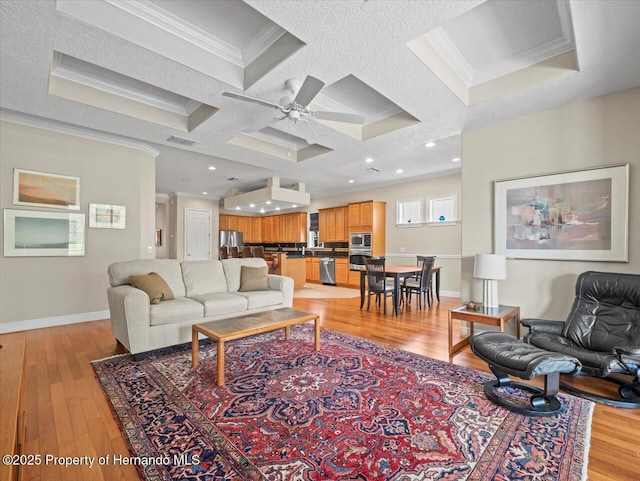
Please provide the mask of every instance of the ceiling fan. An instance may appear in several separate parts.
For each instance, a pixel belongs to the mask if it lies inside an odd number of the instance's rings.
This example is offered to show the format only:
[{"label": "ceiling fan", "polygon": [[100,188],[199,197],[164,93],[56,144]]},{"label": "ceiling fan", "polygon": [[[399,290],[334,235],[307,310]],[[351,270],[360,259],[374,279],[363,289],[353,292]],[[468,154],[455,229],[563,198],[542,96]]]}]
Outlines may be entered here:
[{"label": "ceiling fan", "polygon": [[[310,110],[308,106],[324,86],[324,82],[312,76],[307,76],[297,92],[294,98],[288,97],[283,97],[278,104],[236,93],[224,91],[222,95],[247,102],[253,103],[278,110],[281,115],[272,120],[269,124],[286,119],[290,120],[296,124],[310,120],[325,120],[364,125],[365,119],[364,115],[358,114],[324,111],[318,110],[316,111]],[[285,82],[285,86],[294,94],[298,83],[300,82],[293,79],[290,79]]]}]

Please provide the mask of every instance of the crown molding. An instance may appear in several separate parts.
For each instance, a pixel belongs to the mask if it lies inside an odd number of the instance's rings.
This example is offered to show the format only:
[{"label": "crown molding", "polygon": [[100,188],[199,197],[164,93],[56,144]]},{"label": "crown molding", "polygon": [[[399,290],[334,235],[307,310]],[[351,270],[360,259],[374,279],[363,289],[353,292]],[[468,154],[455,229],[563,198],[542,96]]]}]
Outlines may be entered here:
[{"label": "crown molding", "polygon": [[163,30],[168,33],[222,58],[227,61],[243,68],[243,58],[241,50],[219,38],[146,0],[130,0],[125,2],[121,0],[102,0],[107,3]]},{"label": "crown molding", "polygon": [[[51,75],[84,85],[102,91],[178,114],[186,117],[203,103],[194,100],[138,80],[134,79],[104,68],[58,52],[54,50],[51,71]],[[66,64],[65,59],[70,59]]]},{"label": "crown molding", "polygon": [[252,38],[248,45],[242,50],[242,59],[245,67],[249,65],[262,55],[274,44],[287,33],[286,31],[273,22],[265,26],[256,36]]},{"label": "crown molding", "polygon": [[0,121],[8,122],[60,133],[111,144],[134,149],[141,151],[156,158],[161,152],[144,143],[123,137],[99,131],[62,122],[4,109],[0,109]]},{"label": "crown molding", "polygon": [[544,44],[501,60],[483,68],[474,70],[469,64],[442,27],[438,27],[424,35],[438,53],[449,65],[466,85],[469,88],[502,77],[519,70],[526,68],[562,54],[575,48],[569,1],[565,0],[556,0],[559,21],[561,26],[562,36]]}]

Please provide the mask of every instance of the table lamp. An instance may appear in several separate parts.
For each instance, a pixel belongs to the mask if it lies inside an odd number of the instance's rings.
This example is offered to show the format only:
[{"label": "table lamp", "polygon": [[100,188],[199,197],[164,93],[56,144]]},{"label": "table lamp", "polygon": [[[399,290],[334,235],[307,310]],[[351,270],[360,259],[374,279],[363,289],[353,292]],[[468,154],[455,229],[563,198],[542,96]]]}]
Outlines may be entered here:
[{"label": "table lamp", "polygon": [[506,279],[506,259],[503,255],[489,254],[475,254],[473,278],[483,279],[483,305],[487,308],[499,308],[497,280],[502,280]]}]

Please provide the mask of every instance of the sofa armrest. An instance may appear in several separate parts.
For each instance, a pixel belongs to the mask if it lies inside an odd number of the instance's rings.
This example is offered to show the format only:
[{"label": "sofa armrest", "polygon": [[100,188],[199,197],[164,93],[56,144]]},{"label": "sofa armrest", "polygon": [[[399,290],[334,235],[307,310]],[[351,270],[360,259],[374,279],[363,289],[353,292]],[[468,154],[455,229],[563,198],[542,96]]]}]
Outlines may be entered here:
[{"label": "sofa armrest", "polygon": [[546,333],[550,334],[561,335],[565,325],[563,321],[548,320],[540,319],[527,318],[520,321],[522,326],[529,328],[529,333]]},{"label": "sofa armrest", "polygon": [[149,337],[150,319],[150,298],[145,292],[130,285],[122,285],[115,287],[108,287],[107,292],[112,330],[117,340],[122,344],[133,354],[150,351]]},{"label": "sofa armrest", "polygon": [[284,307],[292,307],[293,301],[294,282],[292,278],[286,276],[276,275],[268,275],[268,281],[269,289],[281,291],[283,296],[283,303]]},{"label": "sofa armrest", "polygon": [[612,349],[619,357],[621,361],[630,364],[640,364],[640,346],[619,346]]}]

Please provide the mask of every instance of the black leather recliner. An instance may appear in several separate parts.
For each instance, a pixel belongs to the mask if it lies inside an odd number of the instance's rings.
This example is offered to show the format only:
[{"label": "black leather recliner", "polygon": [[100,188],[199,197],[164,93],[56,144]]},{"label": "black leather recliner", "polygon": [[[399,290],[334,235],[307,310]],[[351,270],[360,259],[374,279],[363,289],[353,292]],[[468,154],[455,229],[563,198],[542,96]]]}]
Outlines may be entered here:
[{"label": "black leather recliner", "polygon": [[[565,322],[536,319],[523,319],[520,323],[530,329],[524,340],[528,343],[545,350],[563,353],[577,358],[583,364],[580,373],[607,379],[619,383],[619,399],[613,399],[591,393],[563,383],[559,384],[562,389],[590,399],[621,407],[640,407],[640,275],[589,271],[581,274],[578,278],[575,290],[575,299],[570,313]],[[610,374],[622,374],[614,376]]]}]

